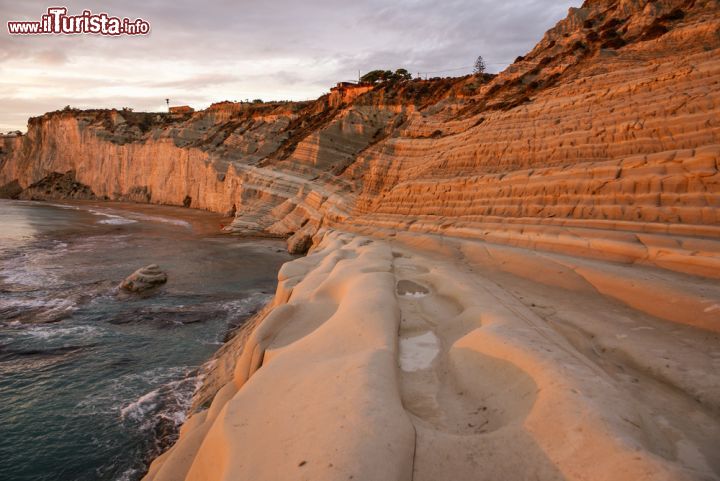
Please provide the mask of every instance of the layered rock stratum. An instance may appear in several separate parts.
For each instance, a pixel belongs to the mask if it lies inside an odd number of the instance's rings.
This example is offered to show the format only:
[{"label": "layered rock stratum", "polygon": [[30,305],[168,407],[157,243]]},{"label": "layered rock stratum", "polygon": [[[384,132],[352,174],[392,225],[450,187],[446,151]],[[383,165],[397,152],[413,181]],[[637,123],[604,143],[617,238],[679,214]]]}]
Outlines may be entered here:
[{"label": "layered rock stratum", "polygon": [[147,480],[448,480],[452,479],[707,480],[720,478],[720,191],[720,2],[714,0],[588,1],[547,32],[535,48],[499,74],[335,90],[313,102],[250,104],[223,102],[199,112],[179,116],[111,110],[54,112],[30,120],[27,135],[2,138],[0,192],[27,198],[81,197],[181,205],[232,214],[231,233],[285,236],[292,252],[311,252],[281,269],[276,299],[216,355],[178,442],[151,465]]}]

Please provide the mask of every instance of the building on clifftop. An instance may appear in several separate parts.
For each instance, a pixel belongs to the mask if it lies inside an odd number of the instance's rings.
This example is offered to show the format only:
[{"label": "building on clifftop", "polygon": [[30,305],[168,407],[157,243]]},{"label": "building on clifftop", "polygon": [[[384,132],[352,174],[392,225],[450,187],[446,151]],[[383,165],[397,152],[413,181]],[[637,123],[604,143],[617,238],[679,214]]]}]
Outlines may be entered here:
[{"label": "building on clifftop", "polygon": [[173,115],[182,115],[191,114],[195,111],[192,107],[188,106],[175,106],[173,107],[169,107],[169,113]]}]

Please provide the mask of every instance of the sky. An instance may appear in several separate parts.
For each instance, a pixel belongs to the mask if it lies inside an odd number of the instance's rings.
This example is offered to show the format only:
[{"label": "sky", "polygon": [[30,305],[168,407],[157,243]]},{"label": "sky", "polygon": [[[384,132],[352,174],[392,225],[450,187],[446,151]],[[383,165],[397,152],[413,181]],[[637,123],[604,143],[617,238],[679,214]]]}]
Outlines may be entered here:
[{"label": "sky", "polygon": [[[405,68],[417,75],[452,76],[470,73],[477,55],[483,56],[490,72],[501,71],[509,63],[532,48],[541,38],[545,31],[567,15],[568,7],[580,6],[580,0],[345,0],[73,0],[57,1],[19,0],[0,0],[0,132],[26,129],[27,118],[70,105],[79,108],[132,108],[138,111],[164,111],[166,97],[172,105],[190,105],[199,110],[222,100],[305,100],[319,97],[338,81],[357,79],[358,71]],[[9,35],[7,21],[39,20],[49,6],[66,5],[70,14],[80,14],[84,10],[149,21],[152,30],[148,36],[48,35],[26,36]]]}]

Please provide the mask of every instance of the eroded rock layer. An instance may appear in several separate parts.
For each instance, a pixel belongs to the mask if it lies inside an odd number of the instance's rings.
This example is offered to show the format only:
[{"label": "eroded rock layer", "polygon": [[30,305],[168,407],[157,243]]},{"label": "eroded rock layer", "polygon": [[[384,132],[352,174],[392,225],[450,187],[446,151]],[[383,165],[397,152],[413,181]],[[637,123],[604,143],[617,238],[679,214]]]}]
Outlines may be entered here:
[{"label": "eroded rock layer", "polygon": [[[257,104],[221,103],[191,115],[144,114],[127,111],[60,111],[30,120],[28,135],[2,139],[0,185],[28,187],[50,176],[73,172],[75,182],[96,197],[190,206],[236,215],[230,230],[295,236],[290,245],[300,252],[319,227],[345,225],[433,232],[550,249],[582,251],[597,256],[610,251],[627,260],[657,262],[657,249],[673,247],[673,256],[690,256],[691,271],[707,274],[718,268],[713,244],[687,246],[688,237],[718,237],[720,220],[719,154],[720,21],[717,1],[628,1],[588,2],[548,32],[538,46],[499,75],[425,81],[336,91],[313,102]],[[649,240],[655,233],[666,236],[659,243]],[[624,232],[649,234],[643,240]],[[598,236],[610,242],[598,246]]]},{"label": "eroded rock layer", "polygon": [[[4,139],[0,185],[16,181],[26,188],[53,173],[75,172],[76,180],[100,197],[182,205],[236,214],[235,230],[262,230],[281,235],[298,233],[306,238],[323,225],[351,224],[454,233],[444,226],[462,224],[462,235],[534,244],[524,230],[538,224],[578,228],[653,231],[658,226],[684,234],[698,233],[717,235],[720,206],[717,162],[720,151],[719,96],[720,63],[718,54],[720,22],[716,0],[647,2],[639,1],[589,2],[549,31],[535,49],[499,75],[430,81],[335,92],[315,102],[253,105],[224,102],[192,115],[139,114],[127,111],[61,111],[31,120],[28,135]],[[567,248],[563,242],[547,238],[541,242]]]}]

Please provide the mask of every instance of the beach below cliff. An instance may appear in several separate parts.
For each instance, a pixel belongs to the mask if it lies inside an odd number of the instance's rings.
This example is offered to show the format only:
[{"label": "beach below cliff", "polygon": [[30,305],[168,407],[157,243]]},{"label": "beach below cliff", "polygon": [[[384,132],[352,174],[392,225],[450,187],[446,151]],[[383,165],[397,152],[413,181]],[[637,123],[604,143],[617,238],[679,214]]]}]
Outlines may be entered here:
[{"label": "beach below cliff", "polygon": [[[220,234],[221,216],[189,209],[117,203],[0,201],[0,374],[0,456],[4,480],[137,480],[145,473],[148,461],[172,444],[190,406],[192,394],[202,381],[201,365],[219,348],[228,333],[265,304],[275,290],[277,269],[290,258],[282,242],[265,239],[242,239]],[[118,291],[117,285],[137,268],[153,263],[159,264],[168,275],[167,284],[140,295]]]}]

